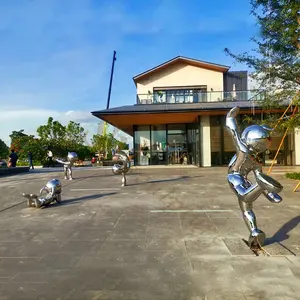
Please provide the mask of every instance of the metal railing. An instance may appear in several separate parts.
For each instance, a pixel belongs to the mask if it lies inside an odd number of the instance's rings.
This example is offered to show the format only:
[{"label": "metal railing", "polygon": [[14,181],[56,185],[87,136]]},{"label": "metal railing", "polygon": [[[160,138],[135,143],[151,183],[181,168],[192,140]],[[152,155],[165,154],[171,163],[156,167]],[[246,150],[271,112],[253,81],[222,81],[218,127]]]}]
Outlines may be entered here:
[{"label": "metal railing", "polygon": [[168,103],[172,104],[181,103],[192,103],[215,102],[219,102],[242,101],[261,101],[265,99],[265,92],[261,90],[249,90],[245,91],[217,91],[207,92],[203,91],[199,92],[191,92],[173,93],[170,91],[162,91],[145,94],[137,94],[137,104],[161,104]]}]

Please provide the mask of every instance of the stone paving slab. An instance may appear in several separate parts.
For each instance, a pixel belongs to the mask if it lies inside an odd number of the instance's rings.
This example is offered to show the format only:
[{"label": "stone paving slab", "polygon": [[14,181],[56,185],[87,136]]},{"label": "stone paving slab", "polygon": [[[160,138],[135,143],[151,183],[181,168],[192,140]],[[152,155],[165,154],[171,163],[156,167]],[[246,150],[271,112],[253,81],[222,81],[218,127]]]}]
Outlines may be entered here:
[{"label": "stone paving slab", "polygon": [[[75,181],[65,181],[61,172],[37,172],[0,179],[0,299],[143,299],[177,299],[205,300],[218,299],[252,299],[300,299],[300,236],[299,195],[291,192],[295,182],[283,178],[279,173],[274,176],[284,184],[283,202],[275,206],[262,197],[255,202],[255,209],[258,219],[258,224],[266,233],[268,238],[265,250],[272,256],[256,255],[247,247],[248,232],[241,217],[237,202],[226,184],[226,168],[199,169],[195,168],[166,169],[134,169],[128,176],[128,186],[122,188],[120,184],[121,178],[104,169],[74,170]],[[20,192],[36,192],[50,179],[55,177],[63,181],[63,202],[59,205],[52,205],[45,209],[27,208],[20,196]]]}]

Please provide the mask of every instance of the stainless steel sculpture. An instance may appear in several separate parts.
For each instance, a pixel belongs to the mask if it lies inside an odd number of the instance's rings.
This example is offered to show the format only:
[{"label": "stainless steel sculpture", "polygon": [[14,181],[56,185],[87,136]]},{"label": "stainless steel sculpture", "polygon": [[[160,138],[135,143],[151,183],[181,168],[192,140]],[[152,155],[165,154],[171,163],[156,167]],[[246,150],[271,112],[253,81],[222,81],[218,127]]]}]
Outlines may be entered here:
[{"label": "stainless steel sculpture", "polygon": [[54,159],[58,162],[64,165],[64,171],[65,179],[69,180],[73,180],[72,172],[72,168],[74,164],[78,159],[78,157],[76,153],[74,152],[68,152],[67,158],[66,162],[65,160],[58,159]]},{"label": "stainless steel sculpture", "polygon": [[[229,185],[238,198],[240,208],[243,214],[244,220],[250,232],[248,244],[250,248],[259,248],[264,245],[265,237],[265,233],[257,228],[256,217],[253,211],[253,203],[262,193],[271,203],[279,203],[283,199],[277,194],[283,190],[282,185],[271,177],[263,173],[261,164],[257,161],[257,155],[267,150],[271,141],[270,134],[271,128],[266,126],[254,125],[248,126],[240,135],[236,118],[240,110],[239,107],[235,107],[226,115],[226,126],[233,138],[236,148],[236,153],[231,160],[229,164],[228,174],[227,178]],[[247,177],[250,172],[253,172],[256,182],[252,183]]]},{"label": "stainless steel sculpture", "polygon": [[115,156],[122,160],[123,164],[114,164],[112,168],[112,170],[113,174],[117,175],[121,174],[122,176],[122,186],[126,186],[127,184],[126,178],[126,174],[129,170],[131,166],[130,164],[130,160],[128,156],[125,152],[121,150],[117,150],[115,154]]},{"label": "stainless steel sculpture", "polygon": [[61,200],[62,186],[60,181],[57,179],[53,179],[49,181],[48,181],[46,185],[41,189],[39,195],[33,194],[28,194],[22,193],[22,194],[26,199],[27,197],[27,206],[30,207],[34,207],[39,208],[43,206],[47,206],[52,203],[51,202],[55,201],[60,204]]}]

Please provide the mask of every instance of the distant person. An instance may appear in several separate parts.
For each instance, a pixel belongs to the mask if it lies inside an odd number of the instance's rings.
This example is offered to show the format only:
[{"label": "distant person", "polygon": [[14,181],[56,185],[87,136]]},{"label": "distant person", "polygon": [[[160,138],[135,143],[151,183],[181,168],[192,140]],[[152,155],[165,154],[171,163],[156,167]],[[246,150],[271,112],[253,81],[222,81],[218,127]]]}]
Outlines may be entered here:
[{"label": "distant person", "polygon": [[53,154],[51,150],[49,150],[48,149],[47,154],[48,167],[50,167],[50,164],[53,168],[54,167],[53,156]]},{"label": "distant person", "polygon": [[17,162],[18,158],[17,154],[15,152],[13,148],[11,151],[11,154],[9,156],[9,166],[12,167],[16,167]]},{"label": "distant person", "polygon": [[33,155],[31,151],[29,151],[28,154],[29,168],[34,169],[33,162]]}]

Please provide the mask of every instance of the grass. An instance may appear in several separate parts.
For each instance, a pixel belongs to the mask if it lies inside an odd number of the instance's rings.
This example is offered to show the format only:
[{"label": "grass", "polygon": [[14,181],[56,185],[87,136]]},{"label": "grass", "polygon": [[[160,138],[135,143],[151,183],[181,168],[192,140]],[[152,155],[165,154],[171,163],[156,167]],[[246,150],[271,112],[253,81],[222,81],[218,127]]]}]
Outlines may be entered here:
[{"label": "grass", "polygon": [[293,172],[291,173],[287,173],[286,172],[285,177],[291,179],[300,180],[300,172]]}]

